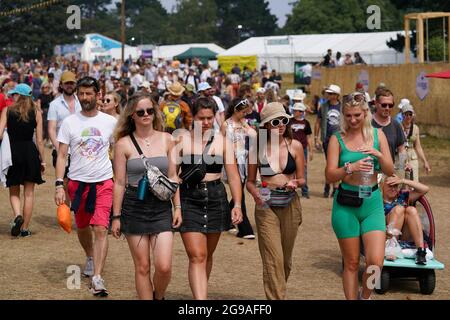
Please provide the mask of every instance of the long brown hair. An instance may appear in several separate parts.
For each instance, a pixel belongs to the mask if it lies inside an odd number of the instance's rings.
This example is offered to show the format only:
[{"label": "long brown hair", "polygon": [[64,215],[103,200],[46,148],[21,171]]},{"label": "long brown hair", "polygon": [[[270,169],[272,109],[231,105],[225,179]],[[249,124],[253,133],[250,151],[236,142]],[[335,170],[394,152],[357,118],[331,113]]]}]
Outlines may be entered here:
[{"label": "long brown hair", "polygon": [[29,120],[29,115],[30,111],[40,111],[39,107],[34,103],[31,97],[19,95],[19,97],[17,101],[12,105],[8,108],[8,112],[12,112],[19,115],[19,119],[24,122],[28,122]]},{"label": "long brown hair", "polygon": [[154,95],[147,94],[149,93],[138,92],[129,99],[127,104],[120,116],[118,123],[115,130],[114,137],[116,142],[120,139],[133,133],[136,129],[136,127],[132,116],[136,110],[138,103],[142,100],[147,99],[151,101],[154,109],[155,110],[153,122],[153,128],[158,131],[164,131],[163,121],[159,106]]}]

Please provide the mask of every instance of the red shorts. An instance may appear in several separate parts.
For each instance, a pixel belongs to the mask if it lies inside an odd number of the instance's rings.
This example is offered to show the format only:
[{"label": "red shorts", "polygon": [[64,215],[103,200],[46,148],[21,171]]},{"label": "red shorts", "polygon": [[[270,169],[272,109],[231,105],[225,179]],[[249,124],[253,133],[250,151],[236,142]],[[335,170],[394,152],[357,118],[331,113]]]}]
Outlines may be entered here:
[{"label": "red shorts", "polygon": [[[86,199],[90,188],[86,186],[82,194],[80,205],[78,210],[75,214],[75,220],[77,228],[83,229],[91,225],[94,226],[102,226],[108,229],[110,221],[110,216],[113,198],[113,180],[110,179],[96,184],[96,192],[95,209],[93,214],[91,213],[85,212]],[[68,185],[68,191],[71,201],[73,202],[79,185],[78,181],[69,180]]]}]

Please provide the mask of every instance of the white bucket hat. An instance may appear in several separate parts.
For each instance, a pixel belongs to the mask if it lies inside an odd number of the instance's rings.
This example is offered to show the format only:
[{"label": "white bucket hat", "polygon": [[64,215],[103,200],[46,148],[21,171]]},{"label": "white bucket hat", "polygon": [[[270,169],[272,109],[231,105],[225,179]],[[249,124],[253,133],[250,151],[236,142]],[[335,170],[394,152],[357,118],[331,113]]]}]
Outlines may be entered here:
[{"label": "white bucket hat", "polygon": [[330,93],[334,93],[340,95],[341,95],[341,88],[339,86],[332,84],[325,90],[325,92]]}]

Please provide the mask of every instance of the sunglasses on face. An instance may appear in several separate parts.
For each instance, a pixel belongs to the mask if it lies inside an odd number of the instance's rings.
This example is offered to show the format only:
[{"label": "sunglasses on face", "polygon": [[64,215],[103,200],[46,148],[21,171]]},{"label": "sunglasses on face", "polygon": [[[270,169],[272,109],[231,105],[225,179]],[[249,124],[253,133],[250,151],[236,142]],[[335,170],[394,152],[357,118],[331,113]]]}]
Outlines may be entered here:
[{"label": "sunglasses on face", "polygon": [[394,104],[384,103],[382,104],[380,104],[382,108],[387,108],[392,109],[394,106]]},{"label": "sunglasses on face", "polygon": [[104,103],[108,103],[112,102],[112,100],[108,98],[103,100]]},{"label": "sunglasses on face", "polygon": [[406,113],[405,112],[404,117],[413,117],[413,114],[411,113]]},{"label": "sunglasses on face", "polygon": [[149,115],[153,115],[155,112],[154,108],[148,108],[146,109],[136,110],[136,112],[135,112],[138,117],[142,117],[147,113]]},{"label": "sunglasses on face", "polygon": [[281,125],[287,125],[289,123],[289,119],[287,118],[283,118],[281,119],[274,119],[270,121],[271,126],[276,127],[280,126]]}]

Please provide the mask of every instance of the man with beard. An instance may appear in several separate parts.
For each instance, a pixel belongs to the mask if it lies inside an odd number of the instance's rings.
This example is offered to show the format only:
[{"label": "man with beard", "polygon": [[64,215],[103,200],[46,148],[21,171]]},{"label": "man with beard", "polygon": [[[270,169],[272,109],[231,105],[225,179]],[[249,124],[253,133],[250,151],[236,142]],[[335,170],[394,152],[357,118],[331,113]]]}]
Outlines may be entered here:
[{"label": "man with beard", "polygon": [[90,289],[94,296],[107,296],[108,292],[105,287],[101,274],[105,263],[108,247],[108,241],[107,237],[113,196],[113,173],[112,166],[108,153],[117,121],[114,117],[97,110],[96,105],[101,96],[99,85],[96,79],[89,77],[84,77],[77,82],[77,95],[81,105],[81,111],[67,117],[62,123],[57,137],[59,145],[56,168],[55,201],[57,205],[63,204],[67,198],[63,189],[64,169],[69,148],[71,152],[71,161],[68,176],[68,192],[71,202],[71,210],[74,211],[79,241],[87,257],[84,275],[92,276]]},{"label": "man with beard", "polygon": [[[59,143],[57,140],[57,136],[63,120],[68,116],[77,112],[81,111],[81,105],[75,93],[76,85],[76,78],[75,74],[69,71],[65,71],[61,77],[60,86],[62,93],[50,103],[47,117],[48,123],[48,135],[54,148],[52,152],[53,163],[53,167],[56,167],[57,151],[59,147]],[[66,178],[68,168],[66,168],[66,172],[63,177]],[[68,163],[70,164],[70,154]]]}]

